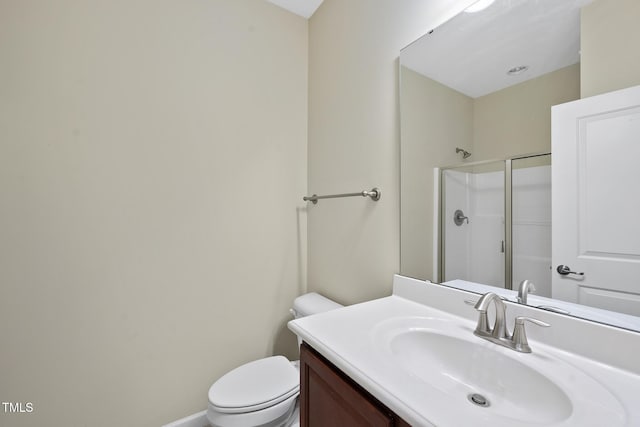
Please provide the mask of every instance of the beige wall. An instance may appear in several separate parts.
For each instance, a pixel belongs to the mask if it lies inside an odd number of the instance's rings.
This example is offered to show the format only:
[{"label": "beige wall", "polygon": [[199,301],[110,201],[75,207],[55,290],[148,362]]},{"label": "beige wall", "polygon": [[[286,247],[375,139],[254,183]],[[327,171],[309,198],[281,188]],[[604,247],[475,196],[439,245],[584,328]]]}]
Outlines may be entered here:
[{"label": "beige wall", "polygon": [[523,154],[551,152],[551,106],[575,100],[580,98],[580,68],[578,63],[570,66],[484,96],[474,99],[473,132],[473,161],[507,158]]},{"label": "beige wall", "polygon": [[581,97],[587,97],[640,84],[640,56],[637,51],[640,43],[640,0],[598,0],[583,8],[581,16],[581,61],[582,65],[581,74]]},{"label": "beige wall", "polygon": [[7,0],[0,2],[0,335],[0,397],[2,401],[33,402],[33,414],[7,415],[0,411],[0,426],[156,426],[206,408],[208,386],[222,373],[245,361],[283,351],[292,356],[296,341],[284,326],[293,297],[305,290],[306,228],[301,196],[307,191],[307,21],[261,0],[195,0],[35,1]]},{"label": "beige wall", "polygon": [[402,144],[401,167],[402,174],[401,185],[401,270],[403,275],[437,281],[433,271],[434,211],[434,168],[462,162],[460,154],[456,154],[455,148],[459,147],[473,152],[473,115],[474,99],[451,89],[403,66],[401,70],[401,126]]},{"label": "beige wall", "polygon": [[473,2],[472,0],[438,1],[409,0],[400,2],[387,0],[325,0],[309,22],[309,39],[309,191],[316,194],[351,192],[378,186],[383,191],[380,202],[353,198],[322,201],[308,208],[309,287],[344,303],[352,303],[390,294],[392,274],[399,272],[399,147],[398,58],[400,50],[405,46]]}]

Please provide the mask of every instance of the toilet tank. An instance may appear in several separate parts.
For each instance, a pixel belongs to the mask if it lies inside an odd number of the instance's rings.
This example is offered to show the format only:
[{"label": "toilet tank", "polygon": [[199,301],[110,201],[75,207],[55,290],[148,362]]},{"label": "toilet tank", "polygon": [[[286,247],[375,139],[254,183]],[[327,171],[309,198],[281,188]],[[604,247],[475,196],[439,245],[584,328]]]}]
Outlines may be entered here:
[{"label": "toilet tank", "polygon": [[290,311],[294,318],[299,318],[343,307],[343,306],[317,293],[314,292],[301,295],[294,300],[293,307]]},{"label": "toilet tank", "polygon": [[[314,292],[301,295],[294,300],[293,307],[289,310],[295,319],[315,314],[332,310],[343,307],[342,305],[331,300],[317,293]],[[302,345],[302,339],[298,336],[298,346]]]}]

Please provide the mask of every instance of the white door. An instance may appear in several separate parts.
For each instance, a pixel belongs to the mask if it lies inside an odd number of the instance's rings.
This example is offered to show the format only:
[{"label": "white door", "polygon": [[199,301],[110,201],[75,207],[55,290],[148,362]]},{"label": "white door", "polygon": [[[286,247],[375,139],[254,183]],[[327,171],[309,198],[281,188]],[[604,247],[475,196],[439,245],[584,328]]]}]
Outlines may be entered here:
[{"label": "white door", "polygon": [[[640,85],[631,88],[555,106],[552,112],[552,297],[564,300],[640,316]],[[557,270],[562,264],[571,271],[584,274],[559,274]]]}]

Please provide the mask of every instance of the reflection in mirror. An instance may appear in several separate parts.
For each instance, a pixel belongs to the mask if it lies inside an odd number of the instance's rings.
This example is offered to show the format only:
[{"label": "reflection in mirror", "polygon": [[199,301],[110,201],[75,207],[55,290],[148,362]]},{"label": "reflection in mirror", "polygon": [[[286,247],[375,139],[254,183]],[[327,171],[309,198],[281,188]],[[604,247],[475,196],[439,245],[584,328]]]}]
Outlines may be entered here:
[{"label": "reflection in mirror", "polygon": [[[536,291],[538,295],[552,297],[550,267],[551,259],[551,154],[541,154],[506,160],[483,162],[441,169],[439,194],[440,198],[439,226],[440,262],[437,276],[439,282],[457,279],[464,279],[499,287],[517,290],[522,280],[529,280],[539,284]],[[456,213],[464,210],[474,221],[463,223],[456,221]]]},{"label": "reflection in mirror", "polygon": [[551,155],[538,156],[515,159],[511,162],[512,180],[512,216],[511,220],[512,226],[511,238],[512,242],[512,288],[517,290],[520,283],[525,280],[529,280],[536,284],[535,294],[550,298],[552,294],[551,283],[551,239],[552,235],[551,222]]},{"label": "reflection in mirror", "polygon": [[[504,288],[505,280],[505,161],[493,161],[485,163],[446,168],[441,171],[440,184],[441,211],[439,216],[440,222],[441,267],[438,282],[456,279],[462,279]],[[454,221],[456,211],[465,211],[469,219],[464,224]]]},{"label": "reflection in mirror", "polygon": [[[401,273],[407,276],[441,282],[478,292],[486,291],[483,285],[515,301],[519,283],[526,278],[535,283],[535,289],[528,302],[536,306],[640,331],[640,317],[587,307],[571,302],[552,299],[551,218],[550,156],[528,158],[528,153],[549,153],[551,149],[551,106],[640,83],[640,58],[629,61],[622,42],[629,43],[629,38],[640,41],[640,29],[634,24],[640,17],[638,3],[631,0],[496,0],[486,9],[473,13],[463,12],[402,50],[400,57],[401,145]],[[611,57],[614,51],[630,65],[635,81],[613,67],[598,63],[598,58]],[[468,220],[457,226],[454,216],[459,209]],[[506,182],[513,190],[504,193]],[[462,150],[472,154],[463,158]],[[510,165],[505,173],[505,158]]]}]

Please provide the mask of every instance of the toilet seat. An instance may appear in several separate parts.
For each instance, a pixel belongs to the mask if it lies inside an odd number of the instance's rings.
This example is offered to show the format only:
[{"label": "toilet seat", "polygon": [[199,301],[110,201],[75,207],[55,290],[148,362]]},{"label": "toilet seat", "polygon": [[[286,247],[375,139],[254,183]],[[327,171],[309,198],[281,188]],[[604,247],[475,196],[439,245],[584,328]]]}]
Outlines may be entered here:
[{"label": "toilet seat", "polygon": [[271,407],[299,394],[299,372],[284,356],[274,356],[247,363],[227,373],[212,385],[208,394],[210,406],[220,413],[233,414],[252,412]]}]

